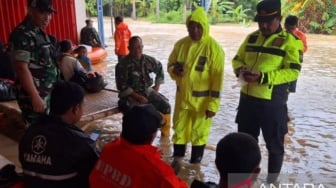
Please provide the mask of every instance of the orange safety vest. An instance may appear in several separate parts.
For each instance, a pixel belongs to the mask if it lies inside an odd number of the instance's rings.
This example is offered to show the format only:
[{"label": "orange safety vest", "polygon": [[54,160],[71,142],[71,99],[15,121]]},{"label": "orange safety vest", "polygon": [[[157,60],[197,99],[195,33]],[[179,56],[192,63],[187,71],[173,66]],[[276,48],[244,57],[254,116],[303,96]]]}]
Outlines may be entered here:
[{"label": "orange safety vest", "polygon": [[90,175],[90,184],[91,188],[111,188],[115,187],[122,188],[138,188],[142,187],[151,188],[187,188],[187,184],[176,176],[173,170],[168,164],[161,160],[160,155],[156,148],[149,144],[141,145],[136,145],[128,142],[124,138],[120,137],[120,138],[105,145],[100,156],[100,158],[96,164]]},{"label": "orange safety vest", "polygon": [[306,52],[308,48],[307,46],[307,42],[306,35],[301,31],[297,28],[293,31],[293,34],[300,39],[303,43],[303,48],[304,46],[303,52]]},{"label": "orange safety vest", "polygon": [[115,44],[115,54],[124,56],[129,54],[128,46],[129,40],[131,37],[131,32],[126,24],[122,22],[116,26],[116,30],[114,34]]}]

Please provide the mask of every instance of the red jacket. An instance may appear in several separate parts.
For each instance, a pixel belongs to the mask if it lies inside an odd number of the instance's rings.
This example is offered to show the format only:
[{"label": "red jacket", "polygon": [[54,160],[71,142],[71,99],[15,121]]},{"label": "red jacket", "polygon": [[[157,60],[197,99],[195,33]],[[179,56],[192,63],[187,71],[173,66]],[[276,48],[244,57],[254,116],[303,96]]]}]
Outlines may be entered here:
[{"label": "red jacket", "polygon": [[101,156],[90,175],[90,184],[91,188],[146,188],[187,188],[186,182],[184,182],[175,175],[173,169],[168,164],[161,160],[160,155],[156,148],[150,145],[135,145],[130,143],[121,137],[115,141],[106,144],[102,151]]},{"label": "red jacket", "polygon": [[131,32],[128,27],[123,21],[116,26],[116,30],[114,34],[115,44],[115,54],[124,56],[128,55],[129,51],[128,48],[128,44],[129,40],[131,37]]}]

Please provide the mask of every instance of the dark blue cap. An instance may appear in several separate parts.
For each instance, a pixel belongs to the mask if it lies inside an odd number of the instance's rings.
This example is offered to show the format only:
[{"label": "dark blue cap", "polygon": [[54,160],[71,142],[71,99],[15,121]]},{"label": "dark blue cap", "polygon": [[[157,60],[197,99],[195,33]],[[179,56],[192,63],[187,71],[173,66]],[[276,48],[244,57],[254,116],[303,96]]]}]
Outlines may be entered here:
[{"label": "dark blue cap", "polygon": [[34,8],[38,9],[39,11],[46,12],[56,12],[56,11],[52,6],[52,0],[28,0],[28,6]]},{"label": "dark blue cap", "polygon": [[261,22],[266,22],[270,21],[274,18],[280,16],[281,16],[281,4],[280,0],[262,0],[264,1],[260,1],[257,6],[257,14],[254,19],[254,21]]}]

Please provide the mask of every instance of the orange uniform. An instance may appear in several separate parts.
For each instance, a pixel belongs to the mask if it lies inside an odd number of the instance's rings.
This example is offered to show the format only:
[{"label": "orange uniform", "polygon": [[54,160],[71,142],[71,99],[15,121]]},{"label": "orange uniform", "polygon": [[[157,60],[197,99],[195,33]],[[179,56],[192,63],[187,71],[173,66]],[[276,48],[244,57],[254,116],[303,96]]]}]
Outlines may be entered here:
[{"label": "orange uniform", "polygon": [[124,56],[128,55],[129,51],[128,48],[128,44],[129,40],[131,37],[131,32],[129,29],[127,24],[123,22],[121,22],[116,26],[116,30],[114,34],[115,44],[115,54],[118,55]]},{"label": "orange uniform", "polygon": [[90,176],[90,184],[91,188],[115,188],[113,187],[122,188],[140,188],[144,187],[149,188],[187,188],[186,183],[179,179],[174,173],[173,169],[168,164],[161,160],[160,155],[156,148],[150,145],[140,145],[132,144],[121,137],[115,141],[106,144],[102,151],[100,158],[96,164]]}]

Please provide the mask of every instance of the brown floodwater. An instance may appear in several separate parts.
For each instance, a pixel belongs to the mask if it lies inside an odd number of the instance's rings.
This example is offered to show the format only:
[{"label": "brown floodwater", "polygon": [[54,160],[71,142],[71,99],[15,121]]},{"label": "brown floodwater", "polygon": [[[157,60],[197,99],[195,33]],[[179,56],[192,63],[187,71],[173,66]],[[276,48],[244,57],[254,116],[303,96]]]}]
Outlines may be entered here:
[{"label": "brown floodwater", "polygon": [[[335,140],[336,108],[335,104],[336,94],[336,36],[307,34],[308,50],[304,55],[304,61],[301,74],[298,80],[296,93],[290,94],[288,104],[290,114],[294,119],[288,123],[289,131],[286,137],[285,152],[285,159],[282,170],[283,178],[288,177],[288,182],[294,182],[300,177],[305,178],[304,182],[327,187],[336,187],[336,144]],[[233,88],[237,81],[232,71],[231,62],[240,44],[247,34],[257,29],[256,24],[248,27],[238,25],[212,25],[209,32],[222,46],[226,55],[224,85],[222,95],[221,108],[213,120],[213,126],[200,169],[188,164],[190,153],[190,144],[187,150],[184,167],[178,175],[189,183],[195,178],[210,181],[218,182],[219,176],[214,164],[216,143],[226,134],[238,130],[234,121],[239,97],[239,88]],[[168,57],[176,41],[187,34],[185,25],[173,24],[154,24],[140,21],[126,20],[133,34],[142,37],[144,45],[144,53],[155,57],[162,62],[165,69]],[[101,145],[116,136],[120,130],[121,115],[119,114],[104,119],[92,122],[93,127],[103,127],[106,133],[100,141]],[[109,82],[108,87],[115,89],[114,68],[117,61],[113,49],[114,44],[110,33],[107,40],[109,55],[103,66],[106,66],[105,77]],[[163,160],[171,163],[172,144],[168,139],[161,140],[159,135],[154,143],[163,154]],[[169,99],[172,106],[174,105],[175,85],[166,72],[165,82],[160,89]],[[262,137],[260,137],[260,144],[263,158],[261,165],[262,170],[259,180],[262,184],[267,168],[267,151]],[[302,180],[296,186],[304,187]],[[110,27],[108,24],[104,26]]]}]

